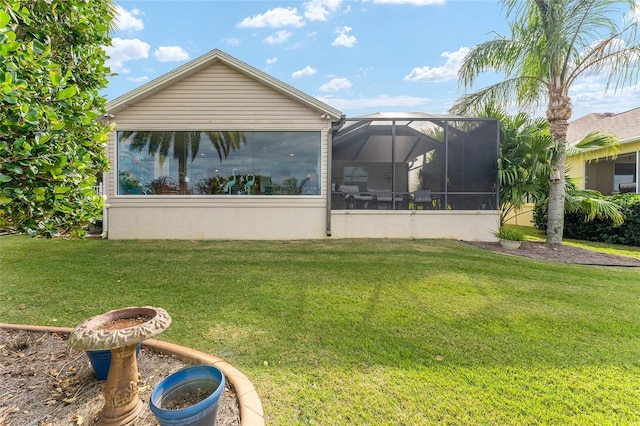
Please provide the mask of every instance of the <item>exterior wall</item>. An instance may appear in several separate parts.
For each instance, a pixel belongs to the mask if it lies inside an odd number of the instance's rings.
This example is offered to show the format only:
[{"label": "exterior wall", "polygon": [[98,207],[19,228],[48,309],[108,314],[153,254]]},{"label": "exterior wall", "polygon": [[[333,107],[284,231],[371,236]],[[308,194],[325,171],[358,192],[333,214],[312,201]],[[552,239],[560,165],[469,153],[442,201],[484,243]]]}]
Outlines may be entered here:
[{"label": "exterior wall", "polygon": [[302,200],[298,197],[271,197],[267,200],[232,196],[225,199],[211,199],[211,197],[199,197],[193,200],[189,197],[154,197],[154,200],[138,199],[109,209],[109,239],[149,239],[220,240],[228,239],[269,240],[318,239],[326,237],[326,213],[324,199]]},{"label": "exterior wall", "polygon": [[512,211],[510,215],[506,217],[505,223],[513,225],[530,226],[534,226],[533,219],[534,203],[526,203],[521,210],[516,211]]},{"label": "exterior wall", "polygon": [[[585,179],[587,175],[587,167],[589,167],[589,172],[597,174],[595,178],[592,173],[591,180],[597,180],[597,182],[590,182],[590,186],[594,187],[601,192],[606,194],[611,191],[613,179],[613,171],[611,163],[603,162],[598,163],[594,160],[602,159],[606,159],[610,160],[614,158],[603,150],[595,150],[583,156],[571,156],[567,158],[566,164],[570,169],[568,173],[570,177],[576,178],[579,186],[584,189],[586,184]],[[640,140],[637,141],[627,142],[621,145],[617,155],[619,155],[640,151]]]},{"label": "exterior wall", "polygon": [[[108,203],[106,222],[109,239],[165,239],[288,239],[321,238],[326,236],[326,197],[234,196],[117,196],[117,175],[116,131],[110,135],[108,152],[111,168],[105,181],[105,191]],[[124,110],[119,111],[111,121],[116,123],[116,130],[166,130],[321,131],[322,193],[326,195],[328,134],[332,122],[322,118],[320,112],[307,107],[221,63],[215,64]]]},{"label": "exterior wall", "polygon": [[332,238],[441,238],[472,241],[498,241],[493,232],[499,228],[499,213],[494,211],[389,211],[347,210],[345,211],[334,211],[331,216]]}]

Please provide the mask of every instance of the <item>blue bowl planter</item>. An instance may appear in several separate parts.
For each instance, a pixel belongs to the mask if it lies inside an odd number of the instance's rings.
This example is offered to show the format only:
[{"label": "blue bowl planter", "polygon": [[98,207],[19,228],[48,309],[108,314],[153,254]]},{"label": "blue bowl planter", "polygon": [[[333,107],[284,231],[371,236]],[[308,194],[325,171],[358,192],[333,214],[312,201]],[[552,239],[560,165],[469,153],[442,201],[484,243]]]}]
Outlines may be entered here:
[{"label": "blue bowl planter", "polygon": [[[155,416],[160,426],[175,426],[182,425],[207,426],[216,425],[219,402],[225,387],[225,377],[221,370],[211,365],[198,365],[185,368],[174,373],[163,380],[153,390],[150,402],[150,409]],[[168,409],[173,402],[196,390],[205,390],[210,395],[194,404],[184,408]]]},{"label": "blue bowl planter", "polygon": [[[95,374],[98,380],[106,380],[110,369],[111,359],[111,350],[87,350],[86,353],[89,359]],[[141,346],[140,342],[136,347],[136,356],[138,358]]]}]

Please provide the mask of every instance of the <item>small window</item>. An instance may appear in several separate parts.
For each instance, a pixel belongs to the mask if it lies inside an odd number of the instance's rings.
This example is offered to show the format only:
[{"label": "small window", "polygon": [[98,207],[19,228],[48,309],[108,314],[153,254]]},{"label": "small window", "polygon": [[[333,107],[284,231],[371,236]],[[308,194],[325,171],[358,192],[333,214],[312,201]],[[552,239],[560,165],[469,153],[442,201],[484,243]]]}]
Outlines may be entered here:
[{"label": "small window", "polygon": [[619,191],[620,187],[620,184],[627,184],[632,183],[636,181],[636,167],[635,163],[614,163],[614,179],[613,184],[614,186],[613,191]]}]

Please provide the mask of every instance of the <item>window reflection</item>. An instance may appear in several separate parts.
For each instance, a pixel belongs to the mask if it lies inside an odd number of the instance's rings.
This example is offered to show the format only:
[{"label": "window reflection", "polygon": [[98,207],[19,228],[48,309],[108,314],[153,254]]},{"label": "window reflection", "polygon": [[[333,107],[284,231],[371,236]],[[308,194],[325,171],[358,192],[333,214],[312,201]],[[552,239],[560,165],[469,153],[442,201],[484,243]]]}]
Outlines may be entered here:
[{"label": "window reflection", "polygon": [[145,194],[206,195],[320,195],[320,164],[321,132],[194,132],[118,132],[118,164],[119,178],[118,193],[136,195]]}]

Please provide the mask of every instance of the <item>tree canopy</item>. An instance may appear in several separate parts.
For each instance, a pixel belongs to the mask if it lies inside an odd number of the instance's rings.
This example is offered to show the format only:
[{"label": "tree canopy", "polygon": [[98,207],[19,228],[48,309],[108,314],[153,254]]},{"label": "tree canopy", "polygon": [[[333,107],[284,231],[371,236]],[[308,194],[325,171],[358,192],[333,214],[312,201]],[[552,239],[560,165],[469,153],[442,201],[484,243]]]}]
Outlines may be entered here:
[{"label": "tree canopy", "polygon": [[635,8],[635,0],[501,0],[511,20],[509,36],[497,36],[492,40],[476,45],[464,59],[459,74],[461,84],[467,87],[472,86],[478,75],[486,71],[496,71],[504,74],[504,80],[473,93],[465,95],[451,110],[455,113],[462,113],[478,104],[495,104],[501,107],[515,104],[522,108],[546,102],[546,116],[551,134],[556,145],[549,182],[547,242],[551,244],[561,244],[564,218],[566,139],[567,126],[573,112],[569,92],[579,77],[590,77],[602,80],[607,88],[618,89],[637,82],[639,76],[640,38],[638,34],[638,20],[625,17],[624,12]]},{"label": "tree canopy", "polygon": [[22,231],[49,236],[59,233],[82,236],[84,227],[100,215],[104,201],[94,190],[97,175],[106,170],[108,163],[105,153],[110,127],[102,121],[107,100],[99,95],[99,90],[106,87],[109,68],[105,66],[106,54],[103,47],[111,43],[110,30],[114,14],[112,2],[104,0],[70,0],[55,2],[33,0],[13,1],[2,0],[3,5],[0,9],[0,215],[0,226],[11,231]]}]

